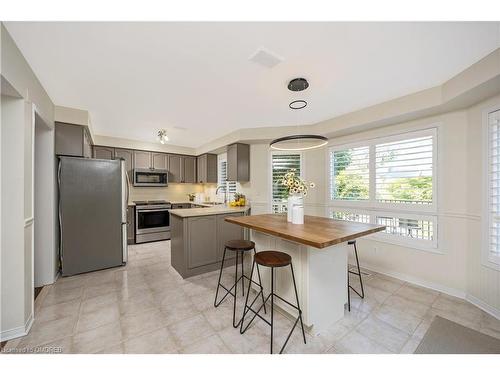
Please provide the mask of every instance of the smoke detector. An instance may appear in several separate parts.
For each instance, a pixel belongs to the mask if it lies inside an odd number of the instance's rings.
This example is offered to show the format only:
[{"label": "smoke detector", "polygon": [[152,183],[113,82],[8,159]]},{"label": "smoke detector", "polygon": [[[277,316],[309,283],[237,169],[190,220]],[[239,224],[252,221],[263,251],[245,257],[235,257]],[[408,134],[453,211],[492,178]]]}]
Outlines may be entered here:
[{"label": "smoke detector", "polygon": [[268,68],[272,68],[281,63],[284,59],[264,48],[260,48],[248,59],[251,61],[255,63]]}]

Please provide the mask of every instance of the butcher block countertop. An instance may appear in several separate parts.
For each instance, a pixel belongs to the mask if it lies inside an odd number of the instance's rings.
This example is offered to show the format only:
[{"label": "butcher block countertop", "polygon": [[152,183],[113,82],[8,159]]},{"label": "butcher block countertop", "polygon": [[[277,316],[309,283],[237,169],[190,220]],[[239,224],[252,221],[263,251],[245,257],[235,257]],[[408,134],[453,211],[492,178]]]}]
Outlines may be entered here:
[{"label": "butcher block countertop", "polygon": [[304,224],[294,224],[287,222],[287,215],[277,214],[263,214],[261,215],[255,215],[226,218],[225,221],[235,224],[261,232],[320,249],[324,248],[384,230],[386,226],[352,222],[332,219],[323,217],[309,216],[304,216]]}]

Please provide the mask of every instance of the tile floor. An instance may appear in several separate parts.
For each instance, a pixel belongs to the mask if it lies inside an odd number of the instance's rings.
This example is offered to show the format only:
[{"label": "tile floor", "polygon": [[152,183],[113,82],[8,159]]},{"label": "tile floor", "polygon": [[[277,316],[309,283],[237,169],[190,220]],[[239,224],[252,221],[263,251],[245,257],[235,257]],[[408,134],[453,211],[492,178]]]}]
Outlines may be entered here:
[{"label": "tile floor", "polygon": [[[3,351],[29,351],[73,353],[269,353],[269,327],[258,319],[244,335],[232,327],[232,302],[228,299],[217,309],[212,307],[218,272],[183,280],[170,265],[170,241],[130,246],[128,266],[58,280],[55,284],[44,288],[35,305],[35,321],[28,336],[8,342]],[[363,301],[352,292],[352,308],[343,319],[324,331],[314,336],[307,334],[307,345],[303,344],[300,329],[295,330],[286,349],[285,353],[413,353],[436,314],[490,335],[500,338],[500,322],[469,303],[456,298],[378,274],[372,274],[364,279],[366,296]],[[282,314],[276,314],[275,351],[279,350],[292,322]],[[233,267],[226,269],[224,280],[227,285],[231,285]]]}]

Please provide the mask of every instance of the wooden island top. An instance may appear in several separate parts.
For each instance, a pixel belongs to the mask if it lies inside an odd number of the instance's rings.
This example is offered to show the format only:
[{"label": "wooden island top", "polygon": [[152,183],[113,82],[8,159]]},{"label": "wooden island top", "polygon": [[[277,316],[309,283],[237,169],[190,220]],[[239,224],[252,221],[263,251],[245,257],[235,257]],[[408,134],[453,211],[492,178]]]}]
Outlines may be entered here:
[{"label": "wooden island top", "polygon": [[286,215],[278,214],[262,214],[260,215],[254,215],[235,217],[229,217],[225,219],[228,222],[268,234],[283,238],[291,241],[321,249],[384,230],[385,226],[379,225],[360,223],[338,220],[323,217],[309,216],[304,216],[304,224],[293,224],[287,221]]}]

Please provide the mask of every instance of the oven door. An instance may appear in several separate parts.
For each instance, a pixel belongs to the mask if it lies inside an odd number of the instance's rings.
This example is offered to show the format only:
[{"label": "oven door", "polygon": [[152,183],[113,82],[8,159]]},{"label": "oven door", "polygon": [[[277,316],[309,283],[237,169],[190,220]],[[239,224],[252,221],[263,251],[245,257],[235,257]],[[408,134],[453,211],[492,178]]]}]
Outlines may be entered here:
[{"label": "oven door", "polygon": [[168,208],[148,209],[136,209],[136,234],[141,234],[152,233],[170,230],[170,214]]}]

